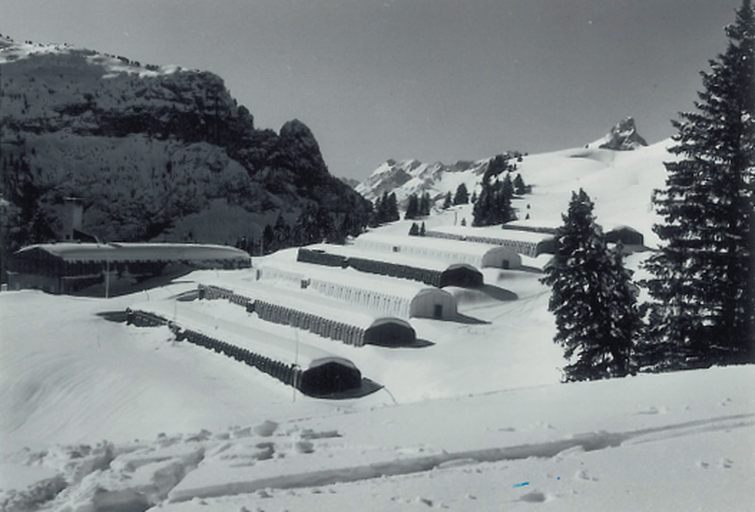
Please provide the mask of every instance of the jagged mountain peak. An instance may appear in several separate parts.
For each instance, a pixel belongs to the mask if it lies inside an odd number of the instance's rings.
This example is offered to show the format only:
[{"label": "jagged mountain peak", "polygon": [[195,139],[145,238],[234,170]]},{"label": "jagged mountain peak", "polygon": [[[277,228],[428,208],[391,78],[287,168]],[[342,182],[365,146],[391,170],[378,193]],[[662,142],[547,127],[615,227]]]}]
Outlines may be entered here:
[{"label": "jagged mountain peak", "polygon": [[639,134],[633,117],[626,117],[615,124],[605,136],[591,144],[603,149],[608,149],[622,151],[638,149],[636,148],[648,145],[645,139]]}]

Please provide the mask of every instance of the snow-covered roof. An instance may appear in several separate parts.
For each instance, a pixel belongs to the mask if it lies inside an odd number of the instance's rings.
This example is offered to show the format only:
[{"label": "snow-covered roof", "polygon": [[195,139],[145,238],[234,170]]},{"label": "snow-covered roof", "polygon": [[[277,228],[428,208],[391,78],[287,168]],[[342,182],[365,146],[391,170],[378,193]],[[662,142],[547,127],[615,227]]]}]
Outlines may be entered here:
[{"label": "snow-covered roof", "polygon": [[343,302],[313,294],[302,290],[281,288],[266,284],[262,281],[255,281],[253,277],[246,279],[233,279],[226,277],[218,277],[214,278],[204,278],[199,281],[204,286],[214,286],[230,290],[237,294],[251,299],[260,300],[326,318],[333,319],[343,319],[347,323],[366,329],[378,323],[394,321],[403,323],[403,321],[395,318],[370,315],[361,310],[349,310],[346,315]]},{"label": "snow-covered roof", "polygon": [[149,301],[133,305],[131,309],[155,314],[174,322],[180,327],[193,330],[284,363],[297,363],[305,369],[326,362],[335,361],[350,367],[355,367],[349,360],[335,356],[323,350],[293,338],[282,337],[266,330],[259,329],[249,324],[247,313],[242,309],[223,301],[194,301],[190,302],[170,301]]},{"label": "snow-covered roof", "polygon": [[262,265],[263,280],[265,269],[278,270],[289,274],[298,274],[303,279],[309,279],[369,291],[373,291],[406,299],[411,300],[425,290],[431,290],[436,293],[446,293],[441,290],[410,280],[383,276],[374,276],[352,269],[339,269],[301,262],[267,261]]},{"label": "snow-covered roof", "polygon": [[333,254],[348,257],[360,258],[405,266],[442,272],[447,270],[454,265],[443,261],[427,258],[422,258],[402,253],[384,252],[377,252],[354,245],[318,244],[313,244],[305,248],[314,251],[320,250],[329,254]]},{"label": "snow-covered roof", "polygon": [[513,229],[502,229],[499,224],[494,226],[475,227],[467,226],[445,226],[433,227],[432,231],[454,235],[469,236],[476,236],[496,239],[529,242],[536,243],[553,238],[553,234],[517,230]]},{"label": "snow-covered roof", "polygon": [[359,236],[356,240],[356,244],[373,242],[387,245],[424,248],[436,251],[450,253],[462,254],[479,258],[491,251],[501,250],[488,244],[469,242],[458,242],[451,240],[428,237],[416,236],[385,235],[377,233],[367,233]]},{"label": "snow-covered roof", "polygon": [[184,260],[230,260],[249,259],[248,253],[228,246],[201,244],[161,243],[73,243],[60,243],[40,244],[24,247],[15,254],[21,255],[38,250],[43,251],[66,261],[141,261]]}]

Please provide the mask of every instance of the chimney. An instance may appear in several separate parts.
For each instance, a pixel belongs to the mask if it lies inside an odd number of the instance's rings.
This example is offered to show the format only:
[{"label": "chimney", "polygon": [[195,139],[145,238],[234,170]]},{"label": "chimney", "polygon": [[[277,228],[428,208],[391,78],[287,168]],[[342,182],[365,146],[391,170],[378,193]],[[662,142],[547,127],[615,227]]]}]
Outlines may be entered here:
[{"label": "chimney", "polygon": [[64,200],[64,207],[62,220],[63,226],[63,240],[75,240],[74,231],[80,231],[81,229],[83,212],[83,205],[81,199],[74,197],[66,197]]}]

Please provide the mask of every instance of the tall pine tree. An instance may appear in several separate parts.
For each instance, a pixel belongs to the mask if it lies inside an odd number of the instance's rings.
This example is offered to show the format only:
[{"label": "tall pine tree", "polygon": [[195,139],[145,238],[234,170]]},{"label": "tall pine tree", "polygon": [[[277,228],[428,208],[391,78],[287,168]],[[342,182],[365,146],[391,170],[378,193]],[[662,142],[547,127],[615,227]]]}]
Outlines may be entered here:
[{"label": "tall pine tree", "polygon": [[468,191],[465,184],[461,183],[458,187],[453,198],[453,204],[456,205],[465,204],[469,203],[469,196]]},{"label": "tall pine tree", "polygon": [[558,229],[556,236],[557,246],[553,264],[547,270],[542,282],[553,288],[548,307],[555,314],[557,330],[554,340],[565,348],[564,357],[571,362],[564,369],[566,381],[591,380],[625,375],[630,372],[633,343],[641,325],[636,302],[636,293],[631,281],[631,273],[623,267],[621,251],[608,249],[602,229],[595,222],[592,203],[588,195],[580,189],[579,193],[573,193],[567,214],[563,216],[564,225]]},{"label": "tall pine tree", "polygon": [[653,276],[645,283],[656,302],[651,305],[649,318],[650,342],[646,347],[646,365],[654,369],[694,367],[733,362],[755,361],[753,346],[755,316],[753,262],[753,193],[755,165],[755,26],[751,1],[745,0],[736,14],[736,22],[725,30],[729,40],[725,53],[710,61],[710,72],[702,72],[703,89],[695,103],[696,111],[680,114],[682,121],[672,122],[678,131],[674,138],[675,144],[670,150],[679,159],[665,164],[668,173],[665,189],[655,192],[655,205],[664,222],[653,227],[662,242],[661,250],[647,261],[646,267]]}]

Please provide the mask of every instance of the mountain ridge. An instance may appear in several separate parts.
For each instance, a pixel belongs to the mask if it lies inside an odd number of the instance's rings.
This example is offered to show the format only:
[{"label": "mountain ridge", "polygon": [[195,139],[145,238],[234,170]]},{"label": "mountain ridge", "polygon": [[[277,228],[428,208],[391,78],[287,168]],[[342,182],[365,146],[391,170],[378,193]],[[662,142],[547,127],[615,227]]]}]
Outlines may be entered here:
[{"label": "mountain ridge", "polygon": [[221,78],[211,72],[171,66],[146,65],[121,57],[66,45],[22,43],[0,37],[0,138],[3,204],[8,222],[3,226],[12,248],[53,237],[59,224],[54,208],[66,196],[81,197],[85,208],[83,230],[104,239],[126,241],[149,240],[193,241],[234,244],[240,237],[258,238],[266,225],[272,225],[281,214],[290,225],[305,215],[308,220],[329,217],[322,228],[356,234],[366,222],[369,205],[346,185],[330,174],[314,135],[304,123],[295,119],[284,124],[279,131],[255,128],[253,115],[235,100]]}]

